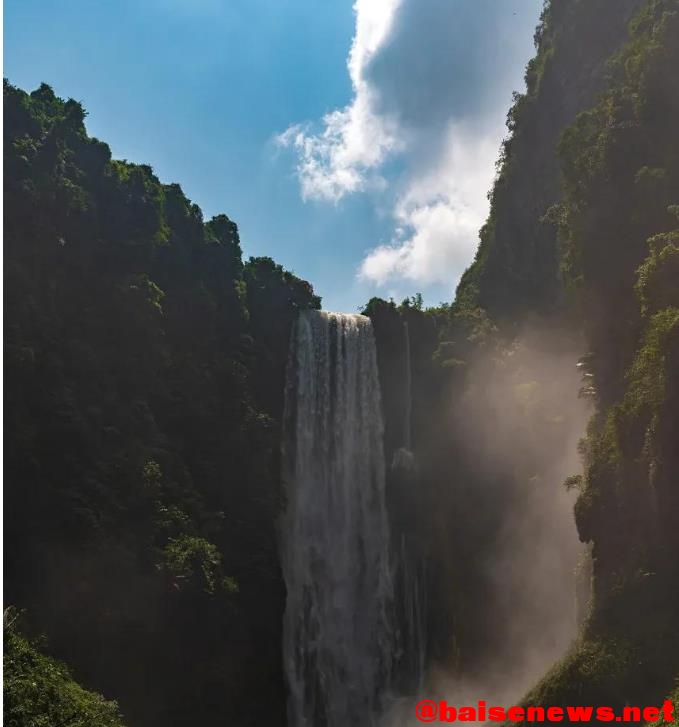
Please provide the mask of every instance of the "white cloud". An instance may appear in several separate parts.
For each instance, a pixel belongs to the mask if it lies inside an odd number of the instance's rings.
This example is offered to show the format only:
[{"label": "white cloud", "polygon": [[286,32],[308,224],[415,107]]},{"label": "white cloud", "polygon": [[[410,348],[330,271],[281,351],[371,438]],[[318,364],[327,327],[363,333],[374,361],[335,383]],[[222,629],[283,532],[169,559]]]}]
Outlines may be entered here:
[{"label": "white cloud", "polygon": [[350,107],[329,113],[323,118],[324,130],[319,134],[312,134],[307,127],[297,125],[290,128],[277,137],[277,144],[294,148],[298,155],[297,173],[304,199],[317,199],[336,202],[347,194],[365,190],[370,187],[383,185],[379,174],[371,174],[386,158],[388,154],[399,148],[398,136],[387,121],[371,113],[369,96],[361,93]]},{"label": "white cloud", "polygon": [[331,112],[323,118],[323,130],[315,135],[308,127],[298,125],[291,127],[276,138],[280,145],[294,148],[298,155],[297,171],[304,199],[321,199],[336,202],[346,194],[364,190],[368,187],[381,181],[378,175],[370,177],[370,173],[378,167],[390,153],[397,151],[400,147],[397,125],[387,117],[375,112],[376,93],[365,78],[366,68],[387,36],[400,0],[356,0],[354,7],[356,18],[356,30],[347,64],[354,94],[352,103],[345,108]]},{"label": "white cloud", "polygon": [[[358,268],[358,278],[380,287],[399,280],[426,285],[444,281],[452,286],[474,255],[479,229],[488,211],[487,195],[504,129],[505,112],[513,90],[520,87],[541,0],[517,0],[512,4],[486,0],[355,0],[356,29],[347,64],[354,93],[350,105],[327,114],[316,132],[308,125],[291,127],[276,138],[279,144],[293,149],[297,155],[297,171],[303,198],[337,202],[346,195],[378,189],[389,198],[395,228],[390,243],[368,251]],[[386,180],[385,162],[396,157],[401,164]]]},{"label": "white cloud", "polygon": [[367,253],[359,268],[359,278],[381,285],[392,279],[402,279],[423,284],[450,283],[452,277],[459,276],[472,258],[475,250],[478,230],[488,212],[487,191],[491,185],[497,153],[496,134],[479,137],[459,124],[451,124],[443,141],[443,151],[437,163],[423,170],[416,170],[408,180],[405,193],[396,199],[394,216],[398,226],[391,244],[380,246]]}]

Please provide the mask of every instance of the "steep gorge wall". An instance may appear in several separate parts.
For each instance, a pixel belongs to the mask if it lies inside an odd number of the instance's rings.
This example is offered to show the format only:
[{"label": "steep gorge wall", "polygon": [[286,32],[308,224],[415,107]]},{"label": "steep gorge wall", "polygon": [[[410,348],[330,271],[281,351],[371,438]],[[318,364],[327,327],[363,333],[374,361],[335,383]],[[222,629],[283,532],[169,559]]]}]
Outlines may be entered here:
[{"label": "steep gorge wall", "polygon": [[528,65],[526,75],[526,93],[518,95],[508,115],[509,136],[504,145],[498,167],[498,177],[491,194],[491,213],[480,235],[480,243],[475,261],[463,276],[457,291],[457,301],[465,305],[482,307],[497,322],[518,325],[526,315],[546,316],[563,310],[565,303],[561,282],[559,248],[555,227],[540,220],[561,198],[561,174],[556,147],[564,130],[580,112],[589,107],[606,87],[608,61],[626,40],[628,22],[643,0],[558,0],[546,3],[536,35],[536,56]]},{"label": "steep gorge wall", "polygon": [[[565,414],[580,392],[594,413],[581,446],[584,462],[577,463],[571,438],[570,477],[579,537],[593,548],[594,599],[575,646],[526,699],[535,704],[655,702],[668,692],[677,673],[677,480],[677,288],[676,190],[679,167],[675,130],[679,112],[677,80],[678,8],[676,0],[583,1],[548,2],[538,34],[538,52],[527,71],[527,90],[509,113],[510,136],[505,144],[476,260],[461,280],[453,306],[419,314],[421,331],[434,325],[440,342],[424,344],[435,360],[415,377],[414,432],[418,477],[402,508],[430,565],[430,662],[441,662],[452,674],[472,674],[493,650],[497,634],[487,627],[499,618],[488,569],[498,559],[494,548],[508,513],[530,497],[527,478],[557,494],[560,483],[550,469],[570,431]],[[376,319],[375,329],[388,373],[383,387],[388,410],[400,394],[388,383],[402,367],[396,349],[390,365],[386,353],[400,330],[395,320],[381,327]],[[517,450],[493,454],[493,417],[515,422],[511,435]],[[410,308],[371,303],[378,317],[414,317]],[[480,439],[468,438],[470,417],[485,423]],[[499,405],[484,380],[509,392]],[[565,363],[566,369],[539,366],[538,360]],[[584,436],[583,413],[572,419]],[[506,654],[505,668],[517,668],[517,660]],[[418,331],[417,314],[409,330]],[[579,357],[582,382],[574,366]]]},{"label": "steep gorge wall", "polygon": [[[223,215],[207,223],[176,185],[161,185],[148,168],[111,160],[107,146],[86,136],[80,104],[59,101],[46,86],[29,96],[6,86],[6,217],[8,418],[15,423],[7,438],[8,563],[7,594],[50,639],[51,650],[70,661],[79,680],[119,699],[132,724],[281,724],[286,697],[279,654],[283,591],[274,542],[274,522],[280,507],[278,442],[288,331],[298,310],[320,305],[311,288],[266,258],[242,263],[236,226]],[[386,418],[386,462],[403,443],[404,321],[410,326],[414,471],[389,473],[388,486],[393,533],[404,537],[414,561],[426,563],[426,657],[456,676],[482,672],[488,660],[510,673],[518,663],[507,650],[497,658],[498,586],[497,552],[516,534],[530,553],[532,522],[507,527],[507,513],[521,513],[538,485],[557,498],[563,473],[553,467],[579,425],[576,358],[585,355],[585,393],[596,410],[584,447],[586,471],[575,479],[579,536],[594,546],[595,599],[590,619],[574,649],[526,699],[533,703],[657,701],[679,673],[677,623],[679,381],[677,214],[678,177],[677,0],[554,0],[545,11],[536,60],[528,66],[528,90],[510,113],[510,130],[476,260],[464,277],[454,305],[430,311],[371,300]],[[608,75],[607,60],[625,44],[628,20],[643,6],[629,47]]]}]

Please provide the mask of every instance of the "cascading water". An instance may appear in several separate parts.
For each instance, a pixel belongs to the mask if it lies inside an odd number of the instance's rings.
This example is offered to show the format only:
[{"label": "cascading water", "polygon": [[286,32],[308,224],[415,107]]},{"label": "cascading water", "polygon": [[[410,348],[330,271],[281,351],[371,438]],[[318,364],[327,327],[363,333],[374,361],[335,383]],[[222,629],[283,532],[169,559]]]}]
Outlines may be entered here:
[{"label": "cascading water", "polygon": [[405,364],[404,399],[403,446],[396,450],[393,456],[392,464],[392,468],[398,468],[406,470],[413,469],[414,465],[414,458],[411,448],[411,422],[412,400],[412,382],[410,340],[408,321],[404,321],[404,358]]},{"label": "cascading water", "polygon": [[381,400],[371,320],[363,316],[306,311],[300,315],[293,331],[287,377],[284,452],[285,477],[288,501],[281,525],[281,558],[287,590],[283,651],[289,690],[289,727],[364,727],[375,723],[389,686],[396,639],[391,623],[393,593],[386,505]]},{"label": "cascading water", "polygon": [[[425,673],[427,641],[426,624],[427,601],[426,596],[426,569],[424,559],[412,539],[410,524],[406,518],[397,528],[396,539],[400,541],[395,571],[396,614],[399,625],[399,655],[396,673],[398,691],[404,693],[415,693],[420,687]],[[417,490],[417,472],[411,437],[412,395],[412,377],[409,322],[403,321],[404,341],[404,372],[403,391],[404,409],[402,435],[403,445],[394,452],[391,467],[391,484],[400,495],[401,511],[412,514],[414,510],[409,504]]]}]

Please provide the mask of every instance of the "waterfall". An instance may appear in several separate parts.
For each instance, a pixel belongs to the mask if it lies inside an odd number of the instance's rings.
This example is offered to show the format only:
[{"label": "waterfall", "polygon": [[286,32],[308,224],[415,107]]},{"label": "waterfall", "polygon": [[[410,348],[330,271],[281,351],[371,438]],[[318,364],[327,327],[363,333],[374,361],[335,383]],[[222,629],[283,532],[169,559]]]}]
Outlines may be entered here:
[{"label": "waterfall", "polygon": [[411,470],[414,468],[414,458],[411,448],[412,387],[411,356],[409,329],[408,322],[404,321],[403,325],[404,331],[404,358],[405,366],[404,389],[404,410],[403,433],[403,446],[395,451],[392,460],[392,468],[396,469]]},{"label": "waterfall", "polygon": [[412,381],[411,360],[410,339],[408,322],[404,321],[405,364],[406,373],[405,380],[405,395],[406,403],[405,407],[404,436],[404,446],[406,450],[411,451],[411,423],[412,401]]},{"label": "waterfall", "polygon": [[418,474],[411,439],[412,393],[411,347],[408,321],[403,321],[404,342],[403,417],[402,446],[395,451],[392,458],[391,475],[392,499],[398,502],[397,510],[406,516],[397,522],[395,540],[400,543],[394,576],[397,620],[399,627],[399,656],[395,673],[397,691],[401,693],[415,693],[421,686],[425,673],[427,641],[426,616],[427,609],[426,588],[426,563],[417,543],[412,540],[413,515],[417,512]]},{"label": "waterfall", "polygon": [[288,724],[292,727],[362,727],[374,724],[388,689],[396,642],[391,620],[393,596],[386,503],[381,400],[371,320],[363,316],[306,311],[300,315],[293,331],[287,375],[284,447],[284,477],[287,489],[287,507],[281,522],[281,558],[287,593],[283,640],[284,663],[289,689]]}]

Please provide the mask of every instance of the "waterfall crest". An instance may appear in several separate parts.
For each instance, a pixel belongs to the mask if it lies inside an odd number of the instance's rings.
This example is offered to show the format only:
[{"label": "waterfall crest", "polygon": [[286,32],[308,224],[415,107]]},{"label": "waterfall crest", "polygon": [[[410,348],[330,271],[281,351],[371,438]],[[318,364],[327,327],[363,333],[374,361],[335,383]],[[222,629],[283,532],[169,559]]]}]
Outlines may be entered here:
[{"label": "waterfall crest", "polygon": [[284,477],[287,489],[287,507],[281,522],[281,558],[287,593],[284,621],[284,664],[290,692],[288,709],[289,727],[363,727],[375,722],[388,687],[396,647],[391,618],[393,595],[385,489],[385,472],[381,400],[372,323],[365,316],[306,311],[300,315],[293,331],[287,375],[284,447]]}]

